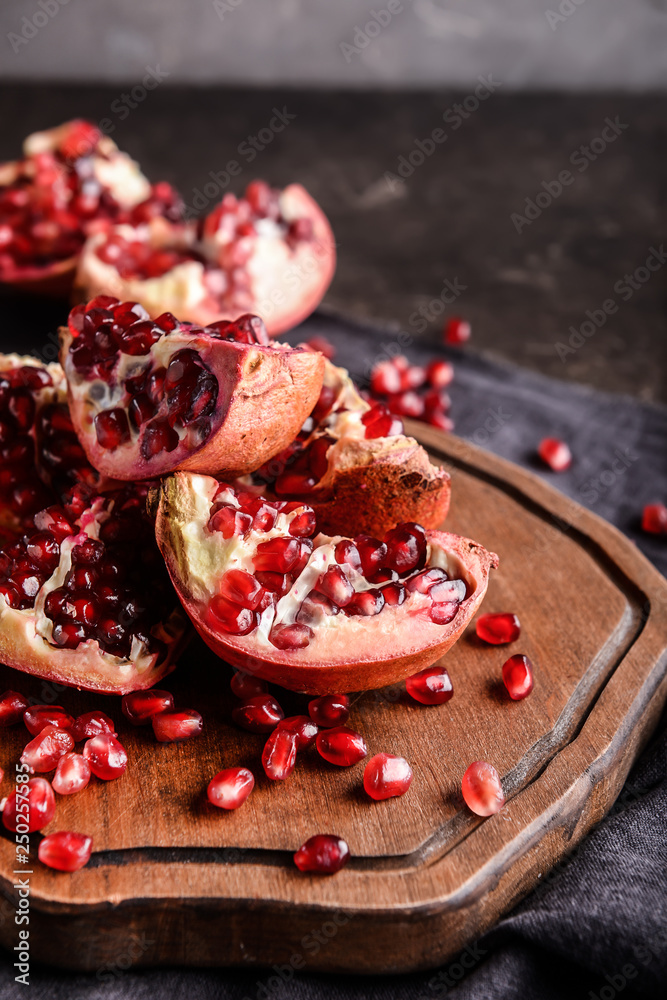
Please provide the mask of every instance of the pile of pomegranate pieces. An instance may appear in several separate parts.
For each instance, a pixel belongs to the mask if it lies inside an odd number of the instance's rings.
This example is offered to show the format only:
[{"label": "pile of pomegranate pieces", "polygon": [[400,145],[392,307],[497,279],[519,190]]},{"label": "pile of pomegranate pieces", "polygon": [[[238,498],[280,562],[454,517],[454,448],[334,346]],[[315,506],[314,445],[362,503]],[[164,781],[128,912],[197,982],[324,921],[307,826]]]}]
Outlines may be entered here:
[{"label": "pile of pomegranate pieces", "polygon": [[442,359],[435,359],[425,368],[419,365],[410,365],[405,356],[400,355],[380,362],[372,369],[370,381],[370,392],[383,408],[385,413],[400,417],[404,416],[422,420],[444,431],[453,431],[454,424],[449,415],[451,402],[447,389],[454,377],[454,369],[450,362]]}]

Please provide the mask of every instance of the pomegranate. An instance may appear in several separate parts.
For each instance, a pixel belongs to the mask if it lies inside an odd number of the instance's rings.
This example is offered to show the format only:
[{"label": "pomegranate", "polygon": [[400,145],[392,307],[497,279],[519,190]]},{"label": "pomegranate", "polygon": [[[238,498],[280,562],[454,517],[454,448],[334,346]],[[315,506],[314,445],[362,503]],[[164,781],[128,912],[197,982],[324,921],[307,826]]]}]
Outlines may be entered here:
[{"label": "pomegranate", "polygon": [[248,314],[233,323],[220,320],[206,329],[181,322],[165,312],[153,323],[141,305],[101,296],[71,311],[68,328],[61,329],[61,358],[67,378],[72,421],[92,465],[102,473],[122,480],[147,478],[179,468],[206,471],[231,468],[239,473],[249,472],[280,451],[292,440],[315,403],[321,386],[324,358],[308,350],[270,343],[262,320]]},{"label": "pomegranate", "polygon": [[155,689],[136,691],[124,696],[121,705],[123,713],[130,722],[135,725],[150,725],[154,716],[174,708],[174,700],[171,693]]},{"label": "pomegranate", "polygon": [[478,637],[489,644],[498,645],[508,644],[517,640],[520,636],[521,628],[518,617],[511,613],[497,613],[481,615],[476,623],[476,633]]},{"label": "pomegranate", "polygon": [[[182,602],[204,640],[229,663],[282,686],[316,695],[379,687],[413,674],[439,658],[462,633],[484,596],[490,567],[497,565],[497,557],[474,542],[450,534],[426,531],[414,522],[400,525],[381,540],[359,535],[354,540],[315,534],[314,512],[303,503],[279,501],[272,504],[209,477],[180,472],[161,483],[156,524],[158,542]],[[230,599],[226,575],[234,569],[261,583],[261,592],[249,585],[245,595]],[[238,526],[241,514],[250,517],[261,508],[273,511],[271,527]],[[221,522],[220,516],[226,509],[235,520]]]},{"label": "pomegranate", "polygon": [[52,725],[46,725],[33,740],[27,744],[20,758],[22,764],[28,767],[31,772],[49,772],[55,769],[59,760],[63,754],[74,749],[74,740],[71,734],[65,730],[60,729]]},{"label": "pomegranate", "polygon": [[52,726],[69,731],[73,735],[74,718],[70,715],[60,706],[34,705],[25,709],[23,720],[29,732],[34,736],[38,735],[46,726]]},{"label": "pomegranate", "polygon": [[345,726],[339,726],[331,729],[324,730],[318,734],[316,741],[317,750],[324,759],[333,764],[346,767],[356,764],[369,753],[362,735]]},{"label": "pomegranate", "polygon": [[402,757],[386,753],[378,753],[365,766],[363,781],[364,789],[371,798],[378,801],[394,797],[402,796],[409,789],[413,776],[412,769],[407,761]]},{"label": "pomegranate", "polygon": [[294,863],[300,871],[331,875],[337,873],[348,861],[350,856],[349,847],[345,841],[334,835],[319,834],[312,837],[304,843],[294,855]]},{"label": "pomegranate", "polygon": [[347,695],[324,695],[309,702],[308,709],[310,717],[317,726],[325,728],[331,728],[345,724],[348,720],[350,708],[350,702]]},{"label": "pomegranate", "polygon": [[572,455],[568,445],[564,442],[554,438],[545,438],[541,442],[538,448],[538,453],[543,462],[552,470],[558,472],[564,471],[569,468],[572,462]]},{"label": "pomegranate", "polygon": [[14,725],[23,720],[25,710],[28,706],[27,700],[20,693],[10,690],[6,690],[0,697],[0,728],[2,728]]},{"label": "pomegranate", "polygon": [[111,693],[122,693],[152,685],[173,667],[173,660],[185,633],[185,623],[154,541],[153,526],[145,511],[147,484],[131,484],[99,496],[75,490],[64,506],[53,506],[35,516],[34,532],[0,549],[0,660],[10,666],[60,683]]},{"label": "pomegranate", "polygon": [[24,143],[24,159],[0,165],[0,282],[23,290],[55,294],[66,294],[72,285],[78,257],[88,234],[103,231],[116,223],[138,223],[157,214],[176,219],[182,210],[178,197],[168,184],[150,185],[135,163],[95,126],[82,120],[73,120],[53,129],[28,136]]},{"label": "pomegranate", "polygon": [[86,757],[80,754],[68,751],[58,761],[55,774],[52,780],[52,786],[55,792],[62,795],[68,795],[76,793],[87,787],[91,774],[90,764]]},{"label": "pomegranate", "polygon": [[175,742],[189,739],[200,734],[203,728],[203,720],[200,714],[193,710],[169,710],[153,716],[151,721],[155,737],[160,742]]},{"label": "pomegranate", "polygon": [[295,327],[319,305],[333,277],[336,259],[334,239],[328,221],[317,204],[300,185],[291,185],[279,192],[261,181],[253,181],[239,200],[229,192],[198,228],[180,223],[173,225],[159,217],[141,225],[121,225],[92,235],[83,249],[75,282],[83,298],[104,294],[140,301],[154,320],[167,308],[185,319],[205,326],[221,318],[234,320],[248,311],[257,311],[265,320],[271,337]]},{"label": "pomegranate", "polygon": [[667,534],[667,507],[659,503],[645,505],[642,515],[642,528],[645,532],[655,534]]},{"label": "pomegranate", "polygon": [[349,532],[382,535],[408,516],[428,527],[437,527],[447,515],[450,496],[450,477],[445,471],[432,465],[425,450],[412,438],[405,436],[402,421],[383,404],[370,404],[360,396],[346,370],[326,362],[323,385],[318,401],[298,436],[285,450],[256,470],[250,478],[243,480],[243,488],[250,488],[266,496],[306,500],[315,512],[320,529],[329,533]]},{"label": "pomegranate", "polygon": [[458,317],[452,317],[446,321],[443,333],[446,344],[459,345],[468,341],[471,335],[471,327],[470,323]]},{"label": "pomegranate", "polygon": [[520,700],[528,696],[533,688],[533,668],[530,659],[522,654],[516,654],[508,659],[503,665],[502,670],[503,682],[512,700]]},{"label": "pomegranate", "polygon": [[413,699],[425,705],[438,705],[447,702],[453,695],[453,686],[447,670],[442,665],[436,665],[429,667],[406,679],[406,690]]},{"label": "pomegranate", "polygon": [[215,806],[227,810],[233,810],[239,808],[247,799],[253,789],[255,780],[251,771],[243,767],[232,767],[218,772],[210,782],[207,788],[207,799]]},{"label": "pomegranate", "polygon": [[[51,822],[55,814],[55,797],[51,786],[45,778],[32,778],[19,786],[19,790],[13,793],[6,799],[2,814],[3,825],[12,832],[30,833],[40,830]],[[17,826],[22,828],[17,832]],[[27,824],[28,830],[23,829]]]},{"label": "pomegranate", "polygon": [[504,806],[505,800],[499,775],[496,769],[489,763],[482,761],[476,761],[469,766],[462,779],[462,793],[467,806],[477,815],[485,817],[495,814]]},{"label": "pomegranate", "polygon": [[87,740],[83,749],[83,754],[88,763],[93,774],[102,780],[112,780],[118,778],[125,772],[127,765],[127,754],[124,748],[112,733],[103,733]]},{"label": "pomegranate", "polygon": [[283,718],[284,714],[279,704],[271,695],[262,694],[251,697],[240,706],[236,707],[232,710],[232,718],[237,725],[252,732],[266,733],[272,731]]},{"label": "pomegranate", "polygon": [[92,837],[72,832],[60,831],[42,838],[38,848],[38,856],[40,861],[47,866],[59,871],[72,872],[79,870],[87,864],[90,858],[92,850]]}]

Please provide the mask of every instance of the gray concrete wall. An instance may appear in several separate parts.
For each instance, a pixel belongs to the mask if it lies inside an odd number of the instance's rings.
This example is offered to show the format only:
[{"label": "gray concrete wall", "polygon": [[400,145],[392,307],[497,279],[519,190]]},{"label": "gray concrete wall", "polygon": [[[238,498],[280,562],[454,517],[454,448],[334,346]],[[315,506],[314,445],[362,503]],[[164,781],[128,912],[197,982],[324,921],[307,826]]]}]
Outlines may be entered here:
[{"label": "gray concrete wall", "polygon": [[0,73],[4,79],[43,79],[139,82],[148,68],[159,66],[169,82],[390,87],[474,86],[479,74],[493,74],[509,88],[618,88],[636,90],[667,87],[667,0],[362,0],[3,0],[0,9]]}]

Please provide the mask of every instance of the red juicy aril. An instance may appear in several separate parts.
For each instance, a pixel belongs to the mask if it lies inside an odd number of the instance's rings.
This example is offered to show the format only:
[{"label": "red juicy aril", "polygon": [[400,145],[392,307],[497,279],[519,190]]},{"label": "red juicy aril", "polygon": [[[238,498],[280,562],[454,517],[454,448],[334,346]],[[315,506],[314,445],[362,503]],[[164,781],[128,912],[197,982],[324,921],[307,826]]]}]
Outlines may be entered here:
[{"label": "red juicy aril", "polygon": [[[475,542],[406,522],[386,534],[383,541],[366,535],[351,539],[317,535],[311,508],[297,501],[264,501],[210,477],[178,472],[161,484],[156,525],[158,543],[183,604],[204,640],[230,664],[288,688],[318,695],[373,688],[400,680],[438,659],[453,644],[469,622],[485,593],[489,570],[498,560]],[[256,526],[253,517],[259,506],[271,510],[271,527]],[[236,515],[237,529],[220,528],[222,511]]]},{"label": "red juicy aril", "polygon": [[528,696],[533,688],[533,668],[530,659],[522,654],[516,654],[508,659],[503,665],[502,670],[503,682],[512,700],[520,700]]},{"label": "red juicy aril", "polygon": [[147,725],[151,724],[153,716],[174,708],[174,700],[171,693],[155,689],[138,691],[125,695],[122,700],[122,712],[133,725]]},{"label": "red juicy aril", "polygon": [[482,761],[476,761],[467,768],[462,780],[462,794],[467,805],[477,815],[485,817],[495,814],[503,807],[505,800],[499,775],[496,769],[489,763]]},{"label": "red juicy aril", "polygon": [[312,837],[304,843],[294,855],[295,865],[303,872],[332,875],[339,871],[349,860],[350,855],[349,848],[346,842],[337,836],[324,834],[320,834]]},{"label": "red juicy aril", "polygon": [[367,756],[368,750],[364,740],[360,734],[345,726],[339,726],[319,733],[316,740],[316,744],[319,754],[330,763],[340,766],[351,766]]},{"label": "red juicy aril", "polygon": [[24,142],[24,159],[0,166],[0,282],[23,289],[53,294],[67,292],[71,286],[79,253],[89,232],[103,230],[116,223],[130,223],[159,215],[175,218],[181,210],[178,197],[168,184],[150,185],[135,163],[94,125],[82,120],[74,120],[47,131],[32,134]]},{"label": "red juicy aril", "polygon": [[476,633],[479,638],[488,643],[495,645],[508,644],[518,639],[521,631],[520,623],[518,617],[512,613],[483,614],[476,622]]},{"label": "red juicy aril", "polygon": [[52,780],[53,789],[59,794],[64,795],[74,794],[84,789],[88,785],[91,774],[90,762],[81,754],[67,751],[58,761],[55,774]]},{"label": "red juicy aril", "polygon": [[654,504],[649,504],[644,507],[642,515],[642,528],[645,532],[655,534],[667,534],[667,507],[659,503]]},{"label": "red juicy aril", "polygon": [[254,776],[247,768],[239,767],[233,767],[218,772],[207,787],[207,798],[214,806],[227,810],[233,810],[239,808],[246,800],[252,791],[255,783]]},{"label": "red juicy aril", "polygon": [[295,440],[282,452],[260,467],[252,476],[252,484],[265,495],[306,500],[315,512],[319,529],[333,535],[340,532],[382,534],[397,523],[411,518],[428,527],[437,527],[447,515],[450,497],[450,477],[444,470],[432,465],[426,452],[414,439],[405,436],[402,421],[381,403],[369,403],[361,397],[345,369],[339,368],[326,361],[324,379],[319,399]]},{"label": "red juicy aril", "polygon": [[406,679],[406,690],[413,699],[423,704],[430,705],[438,705],[447,702],[453,695],[453,686],[447,670],[439,665],[434,665]]},{"label": "red juicy aril", "polygon": [[60,706],[45,706],[36,705],[26,708],[23,716],[23,720],[29,732],[34,736],[38,735],[46,726],[50,725],[72,732],[75,720]]},{"label": "red juicy aril", "polygon": [[17,826],[21,827],[21,833],[27,832],[23,828],[26,824],[30,833],[40,830],[48,824],[54,818],[56,805],[54,794],[51,786],[45,778],[30,778],[25,783],[17,782],[18,790],[12,793],[6,800],[2,814],[3,825],[10,831],[17,832]]},{"label": "red juicy aril", "polygon": [[25,765],[33,772],[49,772],[55,770],[58,762],[64,753],[72,750],[74,746],[74,740],[69,732],[59,729],[52,725],[46,725],[34,739],[27,744],[21,756],[21,763]]},{"label": "red juicy aril", "polygon": [[284,714],[279,704],[271,695],[261,694],[246,700],[242,705],[235,707],[232,711],[232,718],[237,725],[252,732],[271,732],[283,718]]},{"label": "red juicy aril", "polygon": [[349,698],[345,695],[325,695],[310,702],[308,706],[309,714],[314,723],[323,728],[331,728],[345,724],[349,716],[350,706]]},{"label": "red juicy aril", "polygon": [[68,328],[61,330],[61,360],[67,376],[70,408],[74,425],[92,465],[105,474],[123,480],[146,478],[180,468],[196,470],[229,469],[242,473],[251,471],[285,447],[297,432],[316,401],[321,386],[324,358],[312,352],[279,344],[271,345],[262,320],[246,314],[233,323],[220,321],[204,328],[180,322],[167,312],[153,322],[141,305],[101,296],[71,311]]},{"label": "red juicy aril", "polygon": [[126,226],[92,236],[82,254],[76,281],[85,298],[103,293],[140,301],[154,319],[169,308],[190,322],[207,325],[223,317],[232,320],[250,311],[262,314],[273,337],[297,325],[318,306],[333,276],[336,260],[334,239],[328,221],[317,204],[300,185],[291,185],[279,192],[262,181],[252,181],[242,199],[228,193],[200,225],[168,225],[162,219],[130,229]]},{"label": "red juicy aril", "polygon": [[413,777],[413,773],[408,761],[402,757],[386,753],[378,753],[365,765],[363,781],[364,789],[371,798],[378,801],[403,795],[409,788]]},{"label": "red juicy aril", "polygon": [[[173,659],[184,633],[184,620],[154,540],[153,527],[146,512],[147,484],[131,484],[97,497],[77,490],[63,506],[52,507],[35,515],[36,531],[0,550],[0,652],[0,660],[17,669],[45,677],[54,682],[118,694],[151,685],[173,667]],[[30,709],[28,717],[38,726],[40,712]],[[41,713],[46,719],[53,710],[43,707]],[[71,717],[65,713],[52,721],[65,718],[67,726]]]},{"label": "red juicy aril", "polygon": [[92,837],[68,831],[60,831],[42,838],[38,848],[38,856],[40,861],[47,866],[59,871],[74,872],[86,865],[90,858],[92,850]]},{"label": "red juicy aril", "polygon": [[201,715],[193,710],[170,710],[154,715],[151,721],[155,737],[160,742],[176,742],[186,740],[199,735],[203,728],[203,720]]},{"label": "red juicy aril", "polygon": [[25,711],[28,706],[26,699],[20,693],[10,690],[6,690],[0,697],[0,728],[8,727],[16,724],[22,720]]},{"label": "red juicy aril", "polygon": [[126,751],[112,733],[104,733],[87,740],[83,749],[83,756],[87,760],[94,775],[102,780],[112,780],[121,776],[126,769],[128,760]]}]

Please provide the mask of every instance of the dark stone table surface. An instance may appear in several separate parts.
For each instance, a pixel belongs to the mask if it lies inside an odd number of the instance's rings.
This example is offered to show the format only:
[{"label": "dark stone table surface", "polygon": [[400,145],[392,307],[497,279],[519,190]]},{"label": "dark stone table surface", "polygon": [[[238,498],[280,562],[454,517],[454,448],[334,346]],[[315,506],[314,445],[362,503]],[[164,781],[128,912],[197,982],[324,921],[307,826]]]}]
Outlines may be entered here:
[{"label": "dark stone table surface", "polygon": [[[437,344],[444,315],[461,314],[473,323],[473,348],[547,374],[654,401],[667,401],[666,275],[665,178],[667,96],[514,94],[491,83],[476,96],[450,93],[373,93],[172,88],[162,82],[137,102],[120,87],[1,85],[0,90],[0,160],[15,157],[25,134],[77,115],[107,121],[115,140],[138,159],[152,180],[165,178],[178,185],[189,205],[206,183],[236,192],[257,175],[279,185],[299,179],[327,211],[339,243],[339,268],[324,305],[359,318],[389,322]],[[62,305],[5,303],[5,341],[13,325],[27,347],[43,344],[46,331],[62,318]],[[454,304],[441,301],[447,287],[459,289]],[[226,168],[232,159],[240,165],[240,174],[227,179]]]}]

